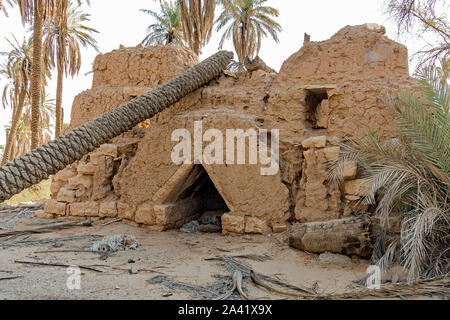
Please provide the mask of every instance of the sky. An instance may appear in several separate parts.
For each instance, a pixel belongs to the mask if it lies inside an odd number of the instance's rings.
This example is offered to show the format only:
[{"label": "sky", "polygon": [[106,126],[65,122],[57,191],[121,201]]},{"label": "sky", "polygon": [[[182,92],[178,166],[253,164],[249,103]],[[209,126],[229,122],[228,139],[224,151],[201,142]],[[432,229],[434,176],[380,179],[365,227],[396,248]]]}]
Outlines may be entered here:
[{"label": "sky", "polygon": [[[377,23],[385,26],[387,30],[387,36],[406,45],[411,53],[416,51],[423,47],[423,43],[410,35],[397,35],[396,25],[383,12],[384,0],[316,0],[312,1],[292,0],[268,0],[268,5],[275,7],[279,10],[280,15],[277,19],[284,29],[279,35],[279,44],[275,43],[272,39],[268,38],[263,41],[260,57],[271,67],[278,71],[286,59],[301,48],[305,32],[311,35],[311,41],[320,41],[328,39],[339,30],[347,25],[357,25],[367,23]],[[143,8],[157,11],[159,5],[157,1],[151,0],[130,0],[126,1],[112,0],[91,0],[91,6],[83,5],[84,12],[91,14],[91,21],[85,24],[100,31],[96,36],[100,53],[106,53],[119,48],[120,45],[129,46],[135,46],[141,42],[144,37],[147,26],[153,22],[151,18],[138,10]],[[70,122],[70,113],[73,100],[76,95],[90,88],[92,83],[92,63],[98,53],[92,49],[83,50],[83,61],[81,70],[78,75],[73,78],[69,77],[64,80],[63,106],[66,124]],[[29,36],[29,26],[23,26],[19,16],[17,8],[8,8],[9,18],[0,13],[0,52],[12,49],[4,38],[11,38],[13,34],[20,42],[25,35]],[[5,132],[4,127],[9,123],[11,116],[11,110],[0,107],[0,144],[5,144]],[[202,51],[201,60],[215,53],[218,49],[221,33],[215,32],[209,44]],[[56,87],[56,70],[49,84],[47,90],[51,97],[55,99]],[[223,49],[233,51],[233,44],[228,40]],[[0,78],[0,88],[2,93],[6,81]]]}]

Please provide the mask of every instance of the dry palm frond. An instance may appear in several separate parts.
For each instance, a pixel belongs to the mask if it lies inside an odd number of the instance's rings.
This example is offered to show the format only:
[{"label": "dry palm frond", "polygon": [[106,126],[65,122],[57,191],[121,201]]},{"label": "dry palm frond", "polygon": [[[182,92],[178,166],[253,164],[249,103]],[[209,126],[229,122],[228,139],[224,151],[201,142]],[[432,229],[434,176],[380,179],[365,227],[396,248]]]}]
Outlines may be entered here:
[{"label": "dry palm frond", "polygon": [[450,277],[438,277],[440,278],[425,279],[419,280],[411,284],[404,283],[384,285],[378,290],[366,289],[348,293],[320,296],[317,298],[324,299],[356,299],[379,298],[383,299],[388,298],[395,298],[416,297],[434,295],[441,296],[445,299],[448,299],[450,295]]}]

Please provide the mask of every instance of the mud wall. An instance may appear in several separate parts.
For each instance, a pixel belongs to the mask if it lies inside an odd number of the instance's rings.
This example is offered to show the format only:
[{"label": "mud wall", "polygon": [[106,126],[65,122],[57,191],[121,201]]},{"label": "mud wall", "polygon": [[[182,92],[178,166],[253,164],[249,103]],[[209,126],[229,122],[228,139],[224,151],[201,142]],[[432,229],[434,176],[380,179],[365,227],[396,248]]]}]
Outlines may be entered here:
[{"label": "mud wall", "polygon": [[[223,233],[230,234],[278,232],[284,230],[288,221],[324,221],[360,214],[369,209],[358,204],[364,193],[364,181],[358,178],[358,169],[355,163],[349,163],[345,169],[345,189],[341,190],[327,182],[327,166],[339,156],[339,142],[352,138],[359,139],[365,135],[367,128],[377,129],[384,137],[395,137],[396,133],[392,115],[379,99],[380,95],[400,89],[415,88],[415,84],[408,74],[407,51],[405,47],[385,37],[383,27],[375,25],[344,27],[328,41],[308,43],[284,63],[279,73],[262,71],[223,75],[180,101],[154,118],[105,145],[55,176],[52,185],[52,200],[47,202],[45,212],[50,217],[54,215],[120,217],[131,223],[159,231],[179,227],[191,217],[185,213],[192,209],[190,200],[177,201],[175,196],[192,177],[195,165],[201,164],[230,211],[222,216]],[[124,48],[97,57],[95,61],[93,87],[76,97],[72,109],[71,129],[119,105],[171,78],[197,63],[198,59],[187,49],[176,46]],[[194,122],[202,121],[202,130],[215,129],[225,133],[227,129],[260,130],[279,129],[280,169],[275,175],[261,175],[261,164],[234,165],[201,163],[175,164],[170,156],[176,143],[172,138],[172,133],[181,127],[194,136]],[[245,140],[247,150],[251,147]]]}]

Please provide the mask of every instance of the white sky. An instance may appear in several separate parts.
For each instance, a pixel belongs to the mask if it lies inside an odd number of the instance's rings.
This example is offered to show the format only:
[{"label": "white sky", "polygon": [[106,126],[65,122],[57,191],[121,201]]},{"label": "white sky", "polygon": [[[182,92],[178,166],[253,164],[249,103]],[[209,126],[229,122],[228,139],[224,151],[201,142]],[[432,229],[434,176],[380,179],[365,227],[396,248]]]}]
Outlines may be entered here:
[{"label": "white sky", "polygon": [[[328,39],[340,29],[347,25],[356,25],[366,23],[377,23],[386,26],[388,36],[392,39],[405,43],[412,53],[423,46],[423,42],[416,40],[412,37],[403,36],[399,39],[396,35],[395,25],[383,13],[383,4],[385,0],[317,0],[311,1],[289,0],[269,0],[268,5],[274,6],[281,12],[278,21],[283,26],[283,31],[279,35],[280,43],[276,44],[273,40],[269,39],[264,40],[260,54],[261,58],[274,69],[279,70],[283,62],[291,55],[299,50],[302,45],[304,32],[310,33],[312,41],[320,41]],[[84,11],[91,14],[91,20],[87,25],[96,29],[101,33],[95,35],[101,52],[105,53],[118,48],[121,44],[127,46],[135,46],[144,39],[146,27],[152,22],[151,18],[143,13],[139,12],[141,8],[157,10],[159,6],[158,2],[151,0],[130,0],[126,1],[110,0],[92,0],[90,7],[85,6]],[[92,74],[84,75],[92,69],[92,64],[97,54],[93,49],[84,50],[82,70],[74,79],[66,78],[64,84],[63,104],[66,122],[70,122],[70,111],[74,97],[79,93],[91,87],[92,79]],[[14,34],[20,42],[29,27],[23,27],[16,8],[8,8],[9,18],[0,13],[0,51],[9,51],[10,47],[4,39]],[[4,144],[5,138],[4,126],[10,122],[11,110],[0,107],[0,144]],[[202,59],[216,52],[221,34],[215,33],[208,46],[203,49]],[[55,98],[56,86],[56,70],[47,90],[51,97]],[[233,50],[232,43],[228,42],[223,49]],[[4,80],[0,79],[0,88],[2,93],[5,84]]]}]

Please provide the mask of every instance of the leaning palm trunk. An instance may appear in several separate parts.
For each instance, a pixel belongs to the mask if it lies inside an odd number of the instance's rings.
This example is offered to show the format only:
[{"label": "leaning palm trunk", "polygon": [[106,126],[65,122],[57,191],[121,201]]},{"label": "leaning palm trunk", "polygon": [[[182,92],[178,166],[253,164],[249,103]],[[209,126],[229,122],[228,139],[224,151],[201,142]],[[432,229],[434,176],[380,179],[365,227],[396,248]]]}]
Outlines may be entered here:
[{"label": "leaning palm trunk", "polygon": [[14,108],[11,124],[10,132],[7,139],[1,165],[3,165],[11,159],[15,157],[12,152],[12,147],[15,142],[17,129],[20,118],[22,114],[23,109],[26,95],[26,90],[27,84],[25,84],[21,91],[19,98],[19,102],[16,108]]},{"label": "leaning palm trunk", "polygon": [[232,52],[221,51],[184,73],[145,94],[134,99],[90,121],[68,133],[0,167],[0,201],[6,200],[24,189],[36,184],[63,169],[113,138],[133,128],[141,122],[154,116],[190,93],[204,85],[220,74],[222,70],[226,68],[233,56]]},{"label": "leaning palm trunk", "polygon": [[31,135],[31,145],[32,149],[38,147],[39,143],[39,117],[41,98],[41,86],[42,76],[41,72],[42,64],[41,58],[42,54],[42,33],[43,11],[42,1],[36,1],[35,3],[33,17],[33,53],[32,74],[31,87],[32,99],[31,103],[32,107]]}]

